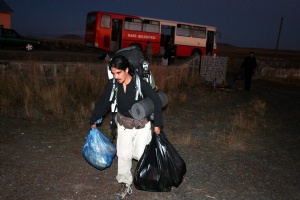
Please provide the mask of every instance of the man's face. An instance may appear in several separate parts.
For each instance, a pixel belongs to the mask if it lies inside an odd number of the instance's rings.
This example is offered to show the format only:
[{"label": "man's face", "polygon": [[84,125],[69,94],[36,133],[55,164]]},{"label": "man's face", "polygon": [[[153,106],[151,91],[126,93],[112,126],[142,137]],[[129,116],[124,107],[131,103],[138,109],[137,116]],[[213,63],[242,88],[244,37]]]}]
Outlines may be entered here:
[{"label": "man's face", "polygon": [[111,72],[116,80],[117,80],[118,83],[123,83],[126,79],[126,78],[128,75],[128,69],[127,67],[125,71],[123,70],[118,69],[114,67],[111,67]]}]

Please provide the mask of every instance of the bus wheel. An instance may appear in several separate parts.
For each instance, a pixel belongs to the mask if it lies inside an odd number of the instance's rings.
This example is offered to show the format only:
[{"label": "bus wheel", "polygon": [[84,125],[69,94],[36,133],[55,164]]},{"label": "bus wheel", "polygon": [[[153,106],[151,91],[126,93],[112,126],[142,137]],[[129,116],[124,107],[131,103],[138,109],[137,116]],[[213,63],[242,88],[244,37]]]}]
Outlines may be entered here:
[{"label": "bus wheel", "polygon": [[142,48],[141,45],[137,43],[134,43],[129,46],[133,46],[140,49],[142,52]]},{"label": "bus wheel", "polygon": [[193,56],[201,56],[202,54],[200,50],[196,49],[197,50],[193,50],[192,55]]}]

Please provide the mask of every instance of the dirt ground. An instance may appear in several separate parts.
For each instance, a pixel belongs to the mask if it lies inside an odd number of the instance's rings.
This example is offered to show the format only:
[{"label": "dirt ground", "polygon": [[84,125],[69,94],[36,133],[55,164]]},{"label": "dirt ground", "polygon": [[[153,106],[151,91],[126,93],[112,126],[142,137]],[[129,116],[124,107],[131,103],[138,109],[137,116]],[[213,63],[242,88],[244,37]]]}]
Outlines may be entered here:
[{"label": "dirt ground", "polygon": [[[217,89],[216,91],[206,91],[194,89],[189,91],[186,101],[175,106],[169,106],[164,112],[165,125],[164,130],[168,138],[185,161],[187,166],[187,172],[181,185],[170,192],[148,192],[136,190],[133,185],[133,194],[127,199],[138,200],[175,200],[179,199],[198,200],[257,199],[261,200],[280,199],[289,200],[300,199],[300,136],[299,132],[300,100],[300,86],[271,81],[253,80],[253,86],[250,92],[241,90],[243,83],[238,81],[232,90]],[[50,200],[77,200],[96,199],[103,200],[112,199],[113,195],[118,188],[118,184],[115,178],[117,171],[117,157],[115,157],[111,166],[103,171],[95,169],[86,162],[81,153],[85,138],[89,131],[88,119],[85,127],[80,127],[69,120],[39,120],[0,116],[0,199],[17,200],[41,199]],[[250,113],[245,118],[254,124],[250,136],[242,138],[241,148],[232,148],[223,138],[232,131],[227,128],[232,119],[232,113],[238,113],[252,105],[258,99],[266,104],[264,115]],[[51,55],[51,60],[60,61],[84,61],[99,62],[99,54],[94,52],[76,53],[71,52],[63,53],[56,51],[24,52],[5,50],[0,50],[0,60],[35,59],[43,60]],[[109,138],[109,120],[107,117],[99,129]],[[133,161],[133,170],[137,163]],[[239,140],[238,136],[232,143]]]},{"label": "dirt ground", "polygon": [[[186,162],[187,172],[181,185],[170,192],[148,192],[136,190],[133,185],[133,194],[128,198],[134,200],[163,200],[168,199],[172,200],[183,199],[193,200],[210,199],[257,199],[261,200],[278,199],[300,199],[300,137],[299,132],[300,100],[299,86],[259,80],[254,80],[252,90],[248,92],[241,90],[218,90],[214,92],[205,92],[194,90],[189,91],[187,103],[181,105],[168,108],[164,111],[165,129],[168,138]],[[86,199],[112,199],[114,192],[118,189],[118,184],[115,178],[117,171],[117,157],[113,161],[111,167],[101,171],[94,168],[85,161],[81,153],[85,138],[89,131],[88,120],[86,127],[78,127],[66,120],[41,121],[0,116],[1,141],[0,158],[0,172],[1,180],[0,199],[24,200],[35,199],[81,200]],[[221,135],[215,135],[221,132],[229,121],[228,113],[249,106],[249,102],[258,98],[266,103],[266,111],[264,115],[255,117],[257,124],[252,136],[247,139],[243,149],[230,148],[224,142],[220,142]],[[100,129],[105,135],[109,136],[108,119],[105,119]],[[196,99],[206,99],[204,104]]]}]

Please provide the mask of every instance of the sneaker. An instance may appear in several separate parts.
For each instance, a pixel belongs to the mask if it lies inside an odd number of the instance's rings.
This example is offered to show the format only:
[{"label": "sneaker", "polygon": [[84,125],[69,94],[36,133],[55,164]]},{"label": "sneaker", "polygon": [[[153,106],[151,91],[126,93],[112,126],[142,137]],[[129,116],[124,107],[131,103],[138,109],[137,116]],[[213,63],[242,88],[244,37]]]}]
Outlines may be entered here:
[{"label": "sneaker", "polygon": [[114,198],[116,200],[121,200],[127,198],[125,197],[129,195],[132,194],[132,190],[130,186],[128,186],[124,183],[121,183],[120,189],[115,193]]}]

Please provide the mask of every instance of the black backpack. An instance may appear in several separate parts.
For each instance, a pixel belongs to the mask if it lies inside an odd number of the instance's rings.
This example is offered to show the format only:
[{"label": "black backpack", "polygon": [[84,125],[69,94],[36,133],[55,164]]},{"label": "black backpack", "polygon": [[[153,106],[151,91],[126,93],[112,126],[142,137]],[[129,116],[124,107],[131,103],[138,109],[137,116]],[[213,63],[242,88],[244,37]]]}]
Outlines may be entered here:
[{"label": "black backpack", "polygon": [[134,74],[140,76],[141,78],[144,74],[144,71],[143,64],[145,64],[146,60],[145,62],[144,57],[142,51],[141,52],[140,48],[133,46],[129,46],[131,47],[124,48],[117,51],[114,56],[118,56],[119,55],[123,56],[128,59],[128,60],[130,64],[134,69]]}]

